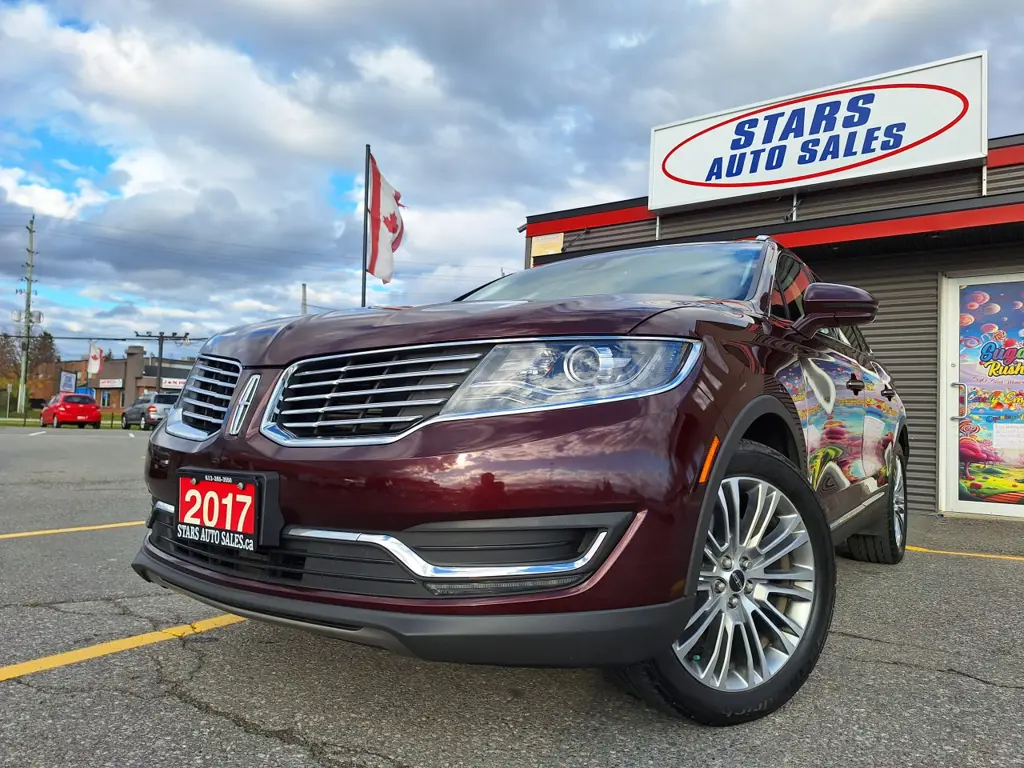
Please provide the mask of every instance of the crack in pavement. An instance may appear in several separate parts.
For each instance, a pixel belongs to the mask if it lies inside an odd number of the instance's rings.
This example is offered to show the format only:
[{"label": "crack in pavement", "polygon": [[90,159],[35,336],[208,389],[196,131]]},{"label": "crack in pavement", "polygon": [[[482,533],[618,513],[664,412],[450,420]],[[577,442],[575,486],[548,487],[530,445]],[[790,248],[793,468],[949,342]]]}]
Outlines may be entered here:
[{"label": "crack in pavement", "polygon": [[1007,690],[1024,690],[1024,685],[998,683],[952,667],[938,668],[909,662],[851,657],[844,657],[848,660],[856,663],[884,665],[901,667],[931,672],[941,674],[948,674],[965,678],[990,686]]},{"label": "crack in pavement", "polygon": [[[921,645],[902,641],[882,639],[840,630],[832,629],[828,634],[876,643],[892,647],[922,650],[945,655],[953,655],[955,651],[946,650],[932,646]],[[1003,657],[1018,658],[1021,654],[990,648],[985,649],[989,654]]]},{"label": "crack in pavement", "polygon": [[[0,610],[11,608],[35,608],[39,607],[52,608],[56,606],[77,605],[92,603],[101,603],[114,604],[120,600],[124,600],[150,598],[163,596],[162,592],[148,592],[128,595],[85,598],[76,600],[31,601],[15,603],[0,604]],[[69,615],[71,612],[63,611]],[[75,614],[79,615],[91,615],[89,614]]]},{"label": "crack in pavement", "polygon": [[[196,665],[184,678],[176,680],[169,679],[166,674],[167,670],[161,660],[156,660],[161,684],[166,686],[166,695],[203,714],[225,720],[247,734],[270,739],[286,745],[296,746],[307,751],[311,757],[326,768],[364,768],[367,764],[359,759],[363,757],[374,758],[379,768],[412,768],[408,764],[386,755],[364,748],[355,748],[331,742],[312,740],[290,727],[273,728],[254,722],[239,714],[223,709],[203,700],[187,689],[203,671],[206,660],[202,652],[195,646],[193,637],[180,638],[180,646],[196,659]],[[344,752],[344,756],[334,756],[331,752]]]}]

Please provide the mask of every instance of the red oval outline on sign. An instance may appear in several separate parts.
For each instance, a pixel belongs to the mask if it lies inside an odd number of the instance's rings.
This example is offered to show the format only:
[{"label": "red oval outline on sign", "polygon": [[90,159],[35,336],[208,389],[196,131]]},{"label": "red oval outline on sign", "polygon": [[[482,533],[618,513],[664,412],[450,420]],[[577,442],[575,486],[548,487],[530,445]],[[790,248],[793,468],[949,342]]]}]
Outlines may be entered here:
[{"label": "red oval outline on sign", "polygon": [[[685,185],[713,188],[769,187],[832,175],[886,159],[919,146],[948,131],[961,121],[969,110],[970,102],[963,93],[946,86],[918,83],[886,84],[848,88],[796,98],[787,101],[774,103],[726,120],[706,128],[681,142],[667,153],[661,164],[662,173],[668,178]],[[666,165],[673,154],[687,144],[704,135],[724,126],[771,110],[828,97],[858,92],[899,89],[907,88],[940,91],[956,97],[962,102],[962,110],[953,120],[938,130],[912,143],[876,157],[859,161],[833,169],[792,177],[769,181],[731,182],[716,182],[696,181],[677,177],[668,171]]]}]

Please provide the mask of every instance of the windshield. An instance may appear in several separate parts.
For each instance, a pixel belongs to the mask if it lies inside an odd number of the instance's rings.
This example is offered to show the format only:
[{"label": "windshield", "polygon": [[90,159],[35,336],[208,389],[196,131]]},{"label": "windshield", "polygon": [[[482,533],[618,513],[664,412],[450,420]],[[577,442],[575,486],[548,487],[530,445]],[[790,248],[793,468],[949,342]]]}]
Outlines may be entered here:
[{"label": "windshield", "polygon": [[173,405],[177,401],[178,395],[176,394],[157,394],[154,399],[154,402],[160,404],[168,404]]},{"label": "windshield", "polygon": [[92,397],[85,395],[69,395],[64,397],[64,403],[69,404],[79,404],[83,405],[88,404],[94,404],[95,402]]},{"label": "windshield", "polygon": [[660,246],[580,257],[518,272],[484,286],[464,297],[462,301],[505,300],[548,300],[602,294],[669,294],[739,300],[747,298],[760,264],[762,242],[749,241],[737,243],[709,243]]}]

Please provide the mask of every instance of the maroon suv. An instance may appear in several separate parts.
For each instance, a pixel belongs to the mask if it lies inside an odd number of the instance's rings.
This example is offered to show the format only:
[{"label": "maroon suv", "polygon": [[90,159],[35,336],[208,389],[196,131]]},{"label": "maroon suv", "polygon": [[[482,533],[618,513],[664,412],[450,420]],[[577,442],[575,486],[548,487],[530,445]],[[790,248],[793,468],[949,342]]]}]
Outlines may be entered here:
[{"label": "maroon suv", "polygon": [[233,329],[207,341],[176,405],[151,438],[146,479],[153,498],[150,530],[132,566],[142,577],[233,613],[435,660],[503,665],[608,667],[626,688],[666,710],[713,725],[756,719],[780,706],[799,689],[817,661],[830,625],[836,584],[833,546],[845,540],[853,558],[894,564],[903,558],[908,524],[904,477],[908,443],[903,404],[856,326],[872,321],[878,307],[870,295],[854,287],[819,282],[798,258],[768,238],[754,240],[645,247],[572,259],[506,276],[450,303],[395,310],[357,310],[283,319]]}]

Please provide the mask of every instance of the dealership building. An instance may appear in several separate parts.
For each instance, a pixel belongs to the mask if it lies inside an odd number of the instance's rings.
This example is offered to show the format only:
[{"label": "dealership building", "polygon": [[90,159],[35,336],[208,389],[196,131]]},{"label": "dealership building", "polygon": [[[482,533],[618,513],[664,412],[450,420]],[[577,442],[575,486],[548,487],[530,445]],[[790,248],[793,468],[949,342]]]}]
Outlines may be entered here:
[{"label": "dealership building", "polygon": [[623,247],[769,235],[801,257],[821,280],[856,285],[869,291],[880,301],[877,319],[861,330],[894,381],[907,409],[911,443],[908,483],[911,510],[1024,516],[1024,134],[989,139],[987,123],[987,53],[981,52],[652,129],[648,196],[529,216],[525,225],[527,268]]}]

